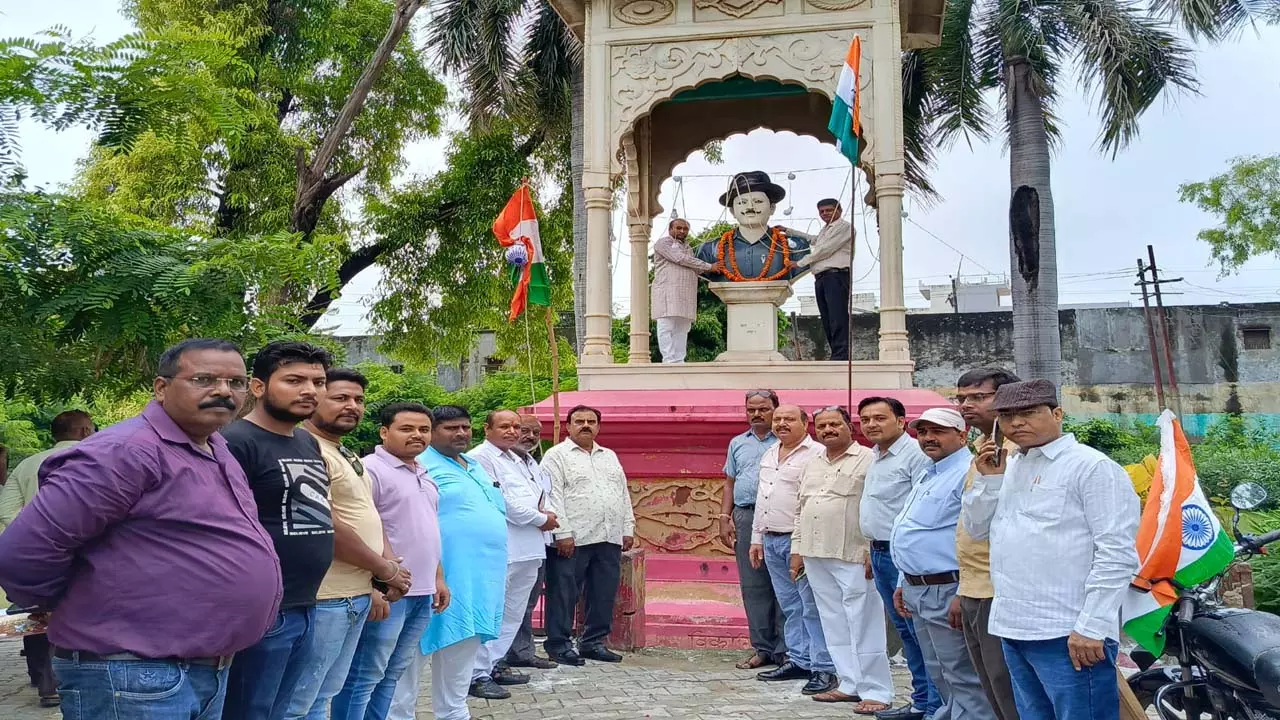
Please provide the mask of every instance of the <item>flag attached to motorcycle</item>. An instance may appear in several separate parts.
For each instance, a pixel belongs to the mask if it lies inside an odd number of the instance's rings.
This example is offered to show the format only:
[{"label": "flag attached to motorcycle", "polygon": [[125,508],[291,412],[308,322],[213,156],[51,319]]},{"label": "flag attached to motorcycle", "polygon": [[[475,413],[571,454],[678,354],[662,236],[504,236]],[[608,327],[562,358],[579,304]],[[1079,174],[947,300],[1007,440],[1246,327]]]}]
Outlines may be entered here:
[{"label": "flag attached to motorcycle", "polygon": [[535,208],[528,182],[521,184],[494,222],[492,228],[499,243],[506,248],[520,247],[524,250],[508,254],[508,261],[514,255],[518,256],[512,272],[515,289],[510,305],[509,320],[513,321],[531,304],[550,307],[550,285],[544,258]]},{"label": "flag attached to motorcycle", "polygon": [[1157,471],[1152,482],[1138,531],[1137,548],[1140,564],[1139,571],[1127,593],[1121,611],[1124,632],[1157,657],[1163,652],[1166,639],[1162,630],[1179,594],[1175,586],[1190,587],[1205,582],[1226,569],[1234,558],[1233,542],[1215,514],[1199,483],[1189,446],[1178,418],[1168,409],[1158,419],[1161,440]]}]

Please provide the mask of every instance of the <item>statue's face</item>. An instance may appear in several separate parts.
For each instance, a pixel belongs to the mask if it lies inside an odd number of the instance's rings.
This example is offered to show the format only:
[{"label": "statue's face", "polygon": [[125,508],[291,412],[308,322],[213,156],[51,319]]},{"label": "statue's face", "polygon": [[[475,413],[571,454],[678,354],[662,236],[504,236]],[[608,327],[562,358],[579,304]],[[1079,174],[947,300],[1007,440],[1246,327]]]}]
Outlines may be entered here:
[{"label": "statue's face", "polygon": [[774,210],[774,206],[764,192],[757,191],[738,195],[732,201],[732,213],[737,222],[743,227],[762,227],[766,225]]}]

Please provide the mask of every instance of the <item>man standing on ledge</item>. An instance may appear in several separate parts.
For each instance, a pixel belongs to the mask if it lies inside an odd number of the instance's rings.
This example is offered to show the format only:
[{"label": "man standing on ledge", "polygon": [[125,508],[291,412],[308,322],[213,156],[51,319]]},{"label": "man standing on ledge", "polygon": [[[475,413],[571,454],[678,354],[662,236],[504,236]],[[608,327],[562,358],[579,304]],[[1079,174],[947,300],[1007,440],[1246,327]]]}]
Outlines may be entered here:
[{"label": "man standing on ledge", "polygon": [[[544,645],[550,658],[563,665],[583,665],[583,658],[614,663],[622,661],[622,656],[605,648],[605,641],[612,629],[613,610],[620,579],[622,553],[632,549],[635,522],[625,473],[615,453],[594,442],[600,430],[601,413],[593,408],[578,405],[568,413],[569,438],[547,451],[543,463],[552,478],[552,507],[561,512],[558,529],[554,530],[555,548],[548,551],[547,576],[547,638]],[[584,595],[585,625],[575,653],[570,642],[575,608],[580,594]]]},{"label": "man standing on ledge", "polygon": [[907,496],[930,462],[915,440],[906,433],[906,409],[899,400],[886,397],[866,397],[858,404],[861,432],[873,443],[874,461],[867,474],[864,491],[860,504],[860,526],[870,545],[869,556],[877,589],[902,642],[904,655],[912,676],[913,690],[910,704],[876,714],[883,720],[920,720],[940,708],[941,700],[931,682],[911,623],[894,609],[893,595],[899,584],[899,573],[889,548],[894,520],[904,507]]},{"label": "man standing on ledge", "polygon": [[798,267],[812,270],[815,281],[815,293],[822,324],[830,349],[830,361],[847,361],[849,349],[848,303],[851,297],[851,266],[853,259],[853,238],[851,225],[842,218],[842,208],[837,200],[829,198],[819,201],[817,207],[819,215],[826,224],[812,242],[810,254],[797,262]]},{"label": "man standing on ledge", "polygon": [[754,654],[734,665],[739,669],[755,669],[771,665],[780,665],[786,661],[786,647],[783,630],[785,621],[767,570],[763,567],[752,567],[749,555],[754,520],[761,459],[766,451],[779,441],[772,430],[773,414],[779,403],[778,395],[772,390],[753,390],[746,393],[746,413],[750,428],[731,440],[724,468],[725,482],[719,519],[719,534],[722,542],[734,550],[743,600]]},{"label": "man standing on ledge", "polygon": [[1140,564],[1135,545],[1141,506],[1127,473],[1116,463],[1062,431],[1062,413],[1053,383],[1039,379],[1003,385],[996,391],[994,406],[1001,429],[1020,449],[1011,455],[1000,454],[991,438],[980,447],[973,490],[964,496],[964,523],[974,539],[990,538],[991,571],[995,594],[990,617],[990,633],[1002,638],[1019,714],[1027,720],[1119,720],[1119,700],[1115,664],[1119,634],[1119,613],[1122,600]]},{"label": "man standing on ledge", "polygon": [[140,415],[109,428],[47,460],[40,472],[40,492],[0,537],[0,585],[14,602],[51,611],[48,633],[53,646],[64,720],[98,720],[102,718],[150,718],[166,720],[221,717],[231,655],[253,644],[272,627],[282,590],[279,565],[270,537],[259,523],[245,474],[217,430],[235,418],[249,388],[243,359],[237,347],[223,340],[187,340],[165,351],[159,360],[153,400]]},{"label": "man standing on ledge", "polygon": [[698,274],[715,270],[716,265],[697,259],[686,243],[690,228],[685,219],[672,219],[668,227],[668,234],[657,240],[654,246],[654,279],[651,290],[652,314],[656,321],[659,348],[663,363],[681,363],[685,361],[688,335],[697,313]]}]

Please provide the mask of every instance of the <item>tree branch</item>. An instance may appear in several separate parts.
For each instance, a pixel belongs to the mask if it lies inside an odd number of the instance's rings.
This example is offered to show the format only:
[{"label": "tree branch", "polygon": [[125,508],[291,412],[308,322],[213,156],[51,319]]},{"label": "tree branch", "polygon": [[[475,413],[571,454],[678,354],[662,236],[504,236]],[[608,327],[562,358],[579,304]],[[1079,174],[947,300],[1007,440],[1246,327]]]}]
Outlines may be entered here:
[{"label": "tree branch", "polygon": [[307,303],[298,321],[305,329],[310,330],[317,324],[340,294],[343,288],[361,272],[373,266],[382,255],[394,248],[381,242],[363,247],[356,251],[343,262],[338,271],[338,281],[335,287],[317,292]]}]

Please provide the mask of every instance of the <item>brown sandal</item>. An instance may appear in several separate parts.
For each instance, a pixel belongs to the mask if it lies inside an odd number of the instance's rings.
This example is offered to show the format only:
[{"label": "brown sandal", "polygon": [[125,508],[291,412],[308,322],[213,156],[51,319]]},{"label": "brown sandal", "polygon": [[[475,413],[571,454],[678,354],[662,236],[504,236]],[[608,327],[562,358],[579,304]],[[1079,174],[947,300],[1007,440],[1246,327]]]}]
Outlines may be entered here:
[{"label": "brown sandal", "polygon": [[872,716],[879,712],[882,712],[890,709],[891,705],[875,701],[861,701],[854,709],[854,715]]},{"label": "brown sandal", "polygon": [[757,653],[746,659],[735,664],[735,668],[743,670],[748,670],[757,669],[773,663],[768,659]]},{"label": "brown sandal", "polygon": [[862,703],[860,696],[846,694],[838,690],[832,690],[814,695],[811,698],[816,701],[826,703],[849,702],[855,702]]}]

